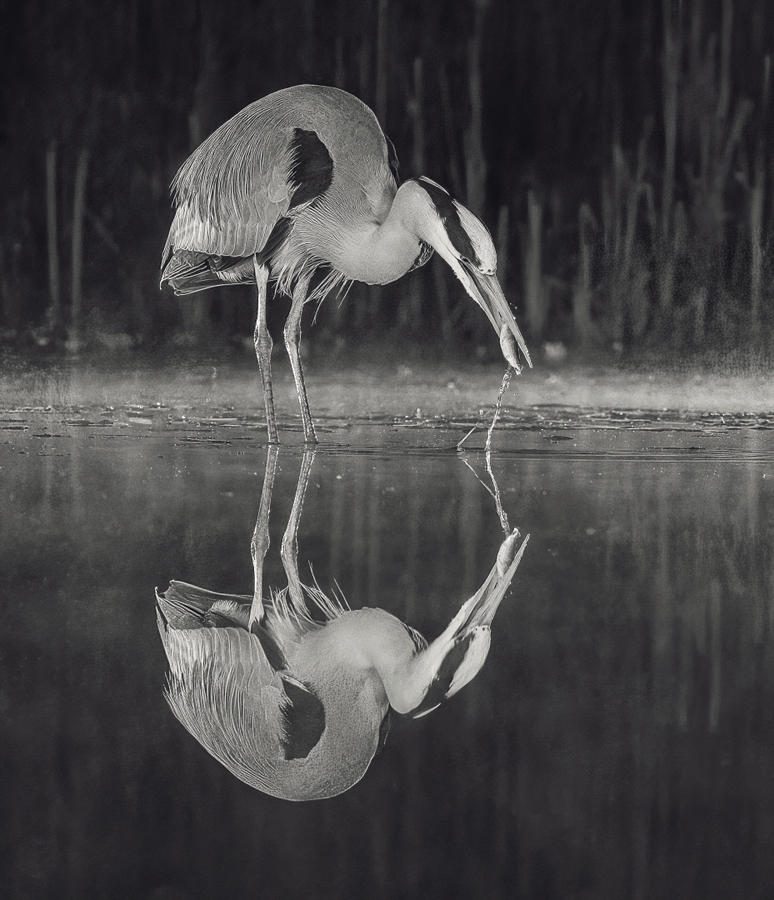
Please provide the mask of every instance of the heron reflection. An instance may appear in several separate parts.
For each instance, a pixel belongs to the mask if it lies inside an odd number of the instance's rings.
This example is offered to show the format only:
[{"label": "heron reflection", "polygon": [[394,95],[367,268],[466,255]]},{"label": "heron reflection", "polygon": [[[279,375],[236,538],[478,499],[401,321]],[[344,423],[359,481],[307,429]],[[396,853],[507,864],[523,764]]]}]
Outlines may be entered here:
[{"label": "heron reflection", "polygon": [[490,624],[512,580],[526,546],[516,530],[507,536],[484,583],[461,607],[444,631],[429,644],[420,633],[380,608],[350,609],[342,596],[328,597],[319,587],[301,584],[297,562],[297,531],[314,452],[305,452],[281,552],[288,585],[263,597],[263,562],[268,546],[268,523],[278,450],[270,446],[259,511],[251,546],[254,574],[254,595],[225,595],[173,580],[165,593],[156,593],[158,626],[170,667],[165,695],[174,714],[203,747],[244,782],[265,793],[291,801],[334,797],[360,781],[387,736],[390,710],[416,718],[430,712],[472,680],[484,664],[491,643]]}]

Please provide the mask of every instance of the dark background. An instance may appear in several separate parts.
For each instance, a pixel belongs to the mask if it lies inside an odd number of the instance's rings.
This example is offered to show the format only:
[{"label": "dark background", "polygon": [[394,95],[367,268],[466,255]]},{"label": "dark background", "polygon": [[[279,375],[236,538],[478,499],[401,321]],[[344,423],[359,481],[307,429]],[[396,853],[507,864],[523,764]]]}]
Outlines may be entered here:
[{"label": "dark background", "polygon": [[[486,220],[499,248],[501,279],[533,346],[547,339],[607,352],[636,348],[666,352],[737,350],[767,356],[774,334],[771,309],[772,143],[769,132],[774,9],[764,0],[641,0],[517,0],[284,0],[212,2],[129,0],[6,1],[0,63],[0,326],[4,347],[131,348],[180,341],[242,345],[251,334],[253,293],[249,288],[218,289],[182,302],[157,290],[160,253],[171,218],[167,186],[180,163],[213,129],[248,103],[278,88],[301,82],[336,84],[371,104],[396,145],[404,177],[426,172]],[[347,349],[363,340],[412,341],[497,353],[497,337],[438,260],[384,290],[356,286],[341,306],[330,299],[319,312],[315,346]],[[270,325],[279,328],[287,306],[277,302]]]}]

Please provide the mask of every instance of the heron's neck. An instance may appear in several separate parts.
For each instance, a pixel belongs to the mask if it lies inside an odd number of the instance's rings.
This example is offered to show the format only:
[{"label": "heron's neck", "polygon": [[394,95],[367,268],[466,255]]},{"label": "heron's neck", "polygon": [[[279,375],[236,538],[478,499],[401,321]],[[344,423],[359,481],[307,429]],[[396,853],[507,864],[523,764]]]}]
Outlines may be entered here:
[{"label": "heron's neck", "polygon": [[398,189],[386,219],[381,223],[369,223],[345,232],[339,252],[338,266],[348,278],[370,284],[386,284],[398,279],[411,269],[421,252],[421,243],[414,227],[411,205],[406,194]]},{"label": "heron's neck", "polygon": [[[410,713],[420,705],[436,675],[453,642],[453,631],[448,628],[430,645],[421,650],[401,621],[379,608],[368,608],[349,613],[324,628],[342,656],[341,660],[345,666],[363,671],[376,670],[390,706],[400,714]],[[333,658],[329,652],[327,659]]]}]

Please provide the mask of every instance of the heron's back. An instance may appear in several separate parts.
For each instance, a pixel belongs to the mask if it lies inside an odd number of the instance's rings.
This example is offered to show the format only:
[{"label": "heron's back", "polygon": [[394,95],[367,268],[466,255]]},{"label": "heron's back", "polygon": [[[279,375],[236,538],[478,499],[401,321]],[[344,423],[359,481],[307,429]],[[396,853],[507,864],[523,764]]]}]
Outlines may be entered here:
[{"label": "heron's back", "polygon": [[[283,89],[250,104],[218,128],[191,155],[176,174],[172,187],[177,209],[165,250],[165,259],[171,251],[185,250],[231,257],[248,257],[264,250],[279,220],[293,211],[294,196],[299,199],[296,226],[301,226],[295,238],[308,244],[310,235],[303,231],[304,206],[312,199],[325,204],[332,216],[372,218],[386,215],[395,190],[386,140],[373,112],[357,98],[342,90],[326,86],[302,85]],[[299,154],[310,157],[299,162]]]}]

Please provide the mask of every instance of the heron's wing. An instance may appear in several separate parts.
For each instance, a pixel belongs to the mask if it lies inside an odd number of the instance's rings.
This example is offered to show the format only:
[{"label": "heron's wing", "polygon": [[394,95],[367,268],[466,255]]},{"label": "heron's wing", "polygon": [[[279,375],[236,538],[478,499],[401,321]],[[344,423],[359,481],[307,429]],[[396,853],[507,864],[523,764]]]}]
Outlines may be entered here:
[{"label": "heron's wing", "polygon": [[282,677],[270,667],[255,636],[241,629],[219,628],[167,632],[165,646],[170,662],[170,671],[165,696],[173,714],[207,751],[242,781],[269,794],[277,794],[283,763],[305,758],[319,742],[325,727],[324,709],[315,694],[291,677]]},{"label": "heron's wing", "polygon": [[189,250],[217,256],[248,257],[264,249],[279,220],[296,208],[312,202],[327,190],[333,178],[333,160],[329,151],[316,132],[295,122],[292,113],[270,97],[251,104],[221,126],[197,148],[179,170],[172,184],[176,212],[161,264],[165,267],[170,256],[178,250]]},{"label": "heron's wing", "polygon": [[205,626],[178,628],[165,618],[162,604],[157,602],[157,623],[172,675],[176,677],[184,677],[198,666],[237,673],[239,683],[247,683],[248,678],[256,678],[259,685],[273,685],[278,689],[283,688],[277,669],[273,666],[259,638],[242,627],[209,627]]},{"label": "heron's wing", "polygon": [[159,628],[170,665],[165,697],[174,715],[202,746],[240,779],[262,790],[270,790],[280,760],[283,729],[281,707],[283,695],[282,682],[268,663],[257,639],[246,630],[231,628],[183,630],[164,629],[159,616]]},{"label": "heron's wing", "polygon": [[[223,761],[212,748],[221,740],[242,740],[247,731],[255,731],[274,754],[287,760],[305,758],[320,740],[325,727],[325,709],[314,691],[288,671],[282,652],[267,631],[259,627],[259,633],[219,622],[204,624],[198,617],[220,617],[217,607],[222,607],[224,619],[229,613],[229,604],[242,607],[243,596],[218,594],[180,582],[173,582],[163,596],[157,593],[157,623],[170,667],[170,675],[166,695],[175,715],[207,749]],[[185,623],[177,628],[171,620]]]}]

